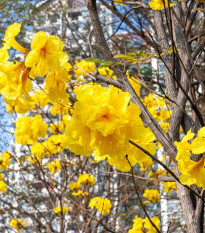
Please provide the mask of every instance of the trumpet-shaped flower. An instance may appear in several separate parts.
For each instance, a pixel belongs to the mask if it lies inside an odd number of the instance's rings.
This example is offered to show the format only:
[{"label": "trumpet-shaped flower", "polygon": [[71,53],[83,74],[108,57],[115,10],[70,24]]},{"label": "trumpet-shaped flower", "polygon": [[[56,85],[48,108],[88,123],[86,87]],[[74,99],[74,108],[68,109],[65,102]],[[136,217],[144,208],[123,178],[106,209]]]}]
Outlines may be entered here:
[{"label": "trumpet-shaped flower", "polygon": [[28,54],[26,58],[25,65],[28,67],[32,68],[32,76],[34,77],[38,76],[42,77],[46,75],[48,71],[55,72],[56,72],[67,63],[68,59],[68,55],[66,53],[62,52],[63,48],[63,43],[58,37],[52,36],[47,36],[45,32],[38,32],[34,37],[31,43],[31,50]]},{"label": "trumpet-shaped flower", "polygon": [[204,162],[204,158],[202,158],[197,162],[196,162],[190,159],[189,160],[181,161],[178,162],[178,168],[181,173],[182,173],[180,177],[180,182],[189,186],[193,184],[195,184],[199,187],[203,187],[201,188],[205,189],[205,173]]},{"label": "trumpet-shaped flower", "polygon": [[15,36],[17,36],[19,34],[21,26],[21,24],[17,23],[13,23],[15,24],[10,25],[7,29],[5,33],[5,35],[3,39],[3,40],[5,43],[4,42],[4,46],[9,49],[11,47],[12,47],[17,50],[25,54],[25,56],[28,52],[28,50],[24,48],[15,40]]},{"label": "trumpet-shaped flower", "polygon": [[101,215],[105,215],[107,213],[109,214],[110,213],[110,209],[112,206],[112,205],[109,199],[105,198],[104,199],[99,197],[94,197],[96,198],[92,198],[89,203],[89,206],[92,210],[94,207],[99,211],[101,211],[99,212],[103,214]]}]

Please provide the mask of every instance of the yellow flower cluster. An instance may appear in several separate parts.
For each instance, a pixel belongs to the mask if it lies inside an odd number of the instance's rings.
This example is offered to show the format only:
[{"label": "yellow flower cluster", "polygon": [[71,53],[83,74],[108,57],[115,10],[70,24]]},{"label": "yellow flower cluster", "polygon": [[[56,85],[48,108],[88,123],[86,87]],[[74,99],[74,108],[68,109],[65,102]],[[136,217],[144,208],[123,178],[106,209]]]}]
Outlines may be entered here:
[{"label": "yellow flower cluster", "polygon": [[181,183],[189,186],[195,184],[199,187],[203,187],[201,188],[205,189],[205,174],[204,161],[204,157],[203,157],[197,162],[193,161],[191,158],[191,153],[196,154],[200,154],[205,152],[205,126],[198,131],[198,136],[193,140],[191,144],[187,141],[192,140],[195,135],[190,129],[180,142],[175,142],[175,144],[177,148],[177,154],[176,159],[178,162],[178,168],[181,173],[180,180]]},{"label": "yellow flower cluster", "polygon": [[87,192],[79,191],[77,192],[72,192],[72,195],[75,196],[88,196],[90,194]]},{"label": "yellow flower cluster", "polygon": [[21,219],[12,219],[10,222],[10,226],[17,230],[27,226],[27,223],[25,219],[24,221]]},{"label": "yellow flower cluster", "polygon": [[104,215],[107,213],[109,214],[110,212],[110,208],[111,210],[112,205],[110,200],[106,198],[94,197],[96,198],[92,198],[89,203],[89,207],[92,209],[95,207],[98,211],[100,211],[101,214]]},{"label": "yellow flower cluster", "polygon": [[28,67],[32,68],[31,72],[33,77],[39,76],[42,77],[46,75],[48,71],[55,72],[56,72],[67,63],[68,59],[68,55],[66,53],[62,52],[64,46],[63,43],[58,37],[54,36],[47,36],[45,32],[38,32],[34,37],[31,43],[31,50],[27,55],[25,63],[26,67]]},{"label": "yellow flower cluster", "polygon": [[[60,98],[64,99],[68,99],[69,95],[67,94],[66,89],[69,86],[65,83],[69,81],[69,76],[67,68],[68,55],[63,52],[63,42],[58,37],[52,36],[47,36],[45,32],[38,32],[33,38],[31,45],[31,50],[30,52],[19,44],[14,38],[20,33],[21,24],[17,23],[14,23],[7,28],[4,39],[3,48],[0,49],[0,91],[7,105],[7,112],[12,113],[14,109],[19,113],[25,113],[35,107],[36,103],[38,102],[43,105],[48,102],[48,100],[44,95],[38,96],[35,93],[33,99],[28,93],[32,91],[32,84],[29,78],[35,78],[38,76],[43,77],[47,75],[45,82],[45,89],[48,93],[50,101],[56,101]],[[25,58],[25,62],[9,62],[9,55],[8,51],[11,47],[23,53]]]},{"label": "yellow flower cluster", "polygon": [[68,86],[66,83],[68,80],[68,73],[66,69],[65,68],[61,68],[59,71],[55,72],[56,73],[51,72],[46,76],[45,83],[45,91],[48,91],[48,95],[49,99],[53,102],[57,101],[59,98],[63,100],[69,99],[69,95],[66,91],[66,90]]},{"label": "yellow flower cluster", "polygon": [[52,156],[50,155],[55,154],[63,152],[67,145],[67,140],[66,136],[60,134],[56,135],[53,135],[50,137],[45,141],[41,143],[34,143],[31,148],[31,152],[34,157],[34,159],[33,159],[29,157],[28,159],[30,162],[35,163],[36,161],[35,157],[36,158],[40,161],[46,156],[44,155]]},{"label": "yellow flower cluster", "polygon": [[14,133],[15,138],[16,136],[16,141],[17,143],[25,145],[30,144],[34,144],[38,139],[40,137],[44,138],[45,137],[47,132],[48,126],[46,123],[44,123],[41,115],[36,115],[35,117],[31,118],[24,116],[20,117],[16,123],[16,129]]},{"label": "yellow flower cluster", "polygon": [[69,209],[66,207],[61,208],[61,206],[59,206],[54,208],[54,212],[57,214],[62,212],[62,214],[65,214],[73,210]]},{"label": "yellow flower cluster", "polygon": [[8,151],[6,151],[1,155],[0,153],[0,169],[3,170],[7,169],[10,163],[10,159],[11,155]]},{"label": "yellow flower cluster", "polygon": [[95,149],[95,154],[93,155],[103,156],[107,155],[109,159],[110,164],[119,168],[119,169],[130,170],[130,166],[125,157],[127,155],[132,166],[139,162],[141,162],[149,158],[143,152],[130,144],[129,142],[130,138],[152,153],[156,151],[156,145],[153,143],[154,137],[152,133],[149,129],[144,127],[142,121],[139,116],[140,112],[138,106],[130,102],[130,95],[113,86],[109,86],[109,89],[100,85],[85,84],[75,89],[77,101],[74,106],[74,110],[72,118],[67,125],[65,132],[68,139],[68,148],[77,155],[89,156]]},{"label": "yellow flower cluster", "polygon": [[59,170],[61,170],[61,165],[60,160],[56,160],[51,162],[48,164],[48,167],[51,173],[54,174],[55,173]]},{"label": "yellow flower cluster", "polygon": [[6,193],[7,189],[7,184],[2,180],[0,180],[0,191],[3,191],[1,192]]},{"label": "yellow flower cluster", "polygon": [[[5,170],[9,167],[11,155],[8,151],[6,151],[2,154],[0,154],[0,168],[1,170]],[[0,191],[4,193],[7,191],[7,185],[3,180],[3,175],[4,174],[0,173]]]},{"label": "yellow flower cluster", "polygon": [[40,89],[36,89],[38,90],[35,90],[33,97],[32,95],[33,101],[33,109],[36,110],[36,106],[38,103],[40,107],[45,107],[48,103],[49,101],[48,94],[44,91]]},{"label": "yellow flower cluster", "polygon": [[151,189],[149,190],[145,190],[143,196],[148,199],[148,200],[153,202],[154,203],[161,201],[160,200],[160,194],[158,190]]},{"label": "yellow flower cluster", "polygon": [[175,190],[176,192],[177,188],[176,182],[165,182],[163,186],[164,190],[164,192],[170,193]]},{"label": "yellow flower cluster", "polygon": [[94,62],[90,62],[83,60],[79,61],[81,62],[76,61],[75,64],[74,69],[76,69],[75,72],[75,76],[77,77],[82,76],[80,75],[87,76],[89,73],[90,75],[92,70],[94,73],[95,69],[95,64]]},{"label": "yellow flower cluster", "polygon": [[[77,190],[81,188],[81,184],[92,185],[96,184],[95,183],[95,178],[94,176],[90,176],[90,175],[86,173],[87,174],[80,174],[78,180],[75,182],[70,183],[69,185],[69,189],[72,191]],[[88,192],[78,191],[80,192],[72,192],[72,195],[77,196],[87,196],[88,194]]]},{"label": "yellow flower cluster", "polygon": [[167,104],[163,101],[163,99],[159,97],[155,97],[151,92],[149,95],[145,97],[142,101],[144,104],[148,109],[151,114],[154,118],[155,119],[159,122],[162,129],[166,132],[167,132],[169,125],[168,121],[171,115],[171,111],[169,110],[168,109],[169,105],[165,105]]},{"label": "yellow flower cluster", "polygon": [[[148,218],[143,219],[139,217],[136,215],[134,220],[133,221],[134,225],[133,223],[133,228],[129,230],[129,232],[127,233],[144,233],[145,231],[145,229],[143,228],[145,228],[148,230],[145,232],[150,233],[156,233],[156,229],[153,227]],[[152,218],[151,219],[158,229],[160,230],[160,225],[159,227],[160,222],[159,218],[156,216]]]},{"label": "yellow flower cluster", "polygon": [[102,68],[98,68],[98,70],[99,74],[108,78],[116,79],[117,78],[112,70],[108,67],[100,67]]},{"label": "yellow flower cluster", "polygon": [[50,111],[53,116],[59,115],[62,114],[62,115],[65,114],[69,114],[70,110],[71,110],[71,106],[69,102],[69,100],[60,100],[60,101],[53,103],[53,107],[52,105]]}]

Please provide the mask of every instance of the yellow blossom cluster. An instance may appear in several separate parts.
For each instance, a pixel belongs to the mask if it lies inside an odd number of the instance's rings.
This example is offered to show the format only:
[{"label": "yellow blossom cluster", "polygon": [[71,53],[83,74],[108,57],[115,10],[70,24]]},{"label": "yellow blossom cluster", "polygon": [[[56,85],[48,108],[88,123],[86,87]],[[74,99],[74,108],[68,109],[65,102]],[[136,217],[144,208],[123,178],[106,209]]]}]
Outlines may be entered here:
[{"label": "yellow blossom cluster", "polygon": [[[95,183],[95,178],[94,176],[90,176],[90,175],[86,173],[84,174],[80,174],[78,180],[75,182],[73,182],[69,184],[69,188],[71,191],[78,190],[81,188],[81,184],[85,184],[91,186],[93,186]],[[90,193],[86,192],[84,192],[81,190],[77,192],[72,192],[72,195],[77,196],[86,196]]]},{"label": "yellow blossom cluster", "polygon": [[176,159],[178,162],[178,168],[181,173],[180,180],[181,183],[189,186],[195,184],[199,187],[203,187],[201,188],[205,189],[205,174],[204,161],[204,157],[203,157],[198,161],[197,162],[191,159],[192,152],[194,154],[201,154],[205,152],[205,127],[202,127],[198,132],[198,134],[196,138],[190,143],[188,142],[196,135],[189,130],[187,133],[180,142],[175,142],[175,144],[177,148],[177,154]]},{"label": "yellow blossom cluster", "polygon": [[107,198],[95,197],[96,198],[92,198],[89,203],[89,206],[92,210],[94,207],[99,211],[100,211],[101,214],[104,215],[107,213],[109,214],[110,212],[110,210],[112,206],[111,201],[108,199]]},{"label": "yellow blossom cluster", "polygon": [[[5,170],[9,167],[11,155],[8,151],[6,151],[2,154],[0,154],[0,168],[1,170]],[[3,175],[4,174],[0,173],[0,191],[4,193],[6,193],[7,189],[7,185],[3,180]]]},{"label": "yellow blossom cluster", "polygon": [[170,193],[175,190],[176,192],[177,188],[176,182],[165,182],[163,186],[164,190],[164,192]]},{"label": "yellow blossom cluster", "polygon": [[74,68],[75,70],[75,76],[77,77],[82,76],[80,75],[87,76],[89,73],[90,75],[92,70],[94,73],[95,69],[95,63],[86,61],[84,60],[79,61],[81,62],[76,61],[75,64]]},{"label": "yellow blossom cluster", "polygon": [[[4,39],[3,48],[0,49],[0,91],[7,105],[7,109],[10,114],[14,110],[19,113],[25,113],[35,107],[36,103],[45,106],[48,101],[55,102],[60,98],[64,99],[68,99],[69,96],[66,90],[68,86],[66,83],[68,82],[70,76],[67,69],[68,67],[68,55],[63,52],[63,42],[58,37],[49,35],[44,32],[40,32],[36,33],[31,42],[31,50],[30,52],[18,43],[15,38],[20,33],[21,24],[17,23],[14,23],[7,28]],[[45,89],[47,98],[43,95],[37,96],[35,93],[33,97],[28,94],[32,91],[32,83],[29,78],[35,79],[37,76],[42,77],[46,76],[45,83]],[[13,48],[23,53],[26,61],[18,62],[9,62],[9,56],[8,49]]]},{"label": "yellow blossom cluster", "polygon": [[139,116],[140,112],[138,106],[130,102],[130,95],[113,86],[109,86],[109,88],[103,87],[100,85],[85,84],[75,89],[77,101],[74,105],[73,115],[66,128],[65,132],[68,139],[68,148],[77,155],[89,156],[95,149],[95,154],[93,155],[103,156],[107,155],[109,163],[114,166],[123,171],[130,171],[130,166],[129,161],[133,167],[137,162],[141,162],[148,159],[148,156],[134,146],[129,143],[130,138],[131,139],[140,145],[151,153],[155,153],[156,149],[156,146],[153,141],[155,137],[149,129],[144,127],[142,121]]},{"label": "yellow blossom cluster", "polygon": [[45,107],[48,103],[49,101],[48,94],[44,91],[40,89],[38,89],[34,91],[34,95],[32,96],[33,100],[33,109],[36,110],[36,106],[37,104],[41,107]]},{"label": "yellow blossom cluster", "polygon": [[143,196],[149,200],[150,201],[154,203],[159,202],[160,200],[160,194],[158,190],[151,189],[147,190],[149,189],[145,190]]},{"label": "yellow blossom cluster", "polygon": [[[65,135],[59,134],[58,135],[54,135],[50,136],[47,140],[43,142],[35,143],[31,146],[31,152],[34,157],[34,159],[30,157],[28,157],[28,161],[35,163],[37,157],[38,161],[40,161],[46,156],[44,155],[50,156],[53,154],[57,154],[63,152],[65,149],[67,145],[67,139]],[[59,169],[59,164],[58,167]]]},{"label": "yellow blossom cluster", "polygon": [[72,195],[75,196],[88,196],[90,194],[87,192],[79,191],[77,192],[72,192]]},{"label": "yellow blossom cluster", "polygon": [[27,226],[27,224],[26,220],[18,219],[12,219],[10,222],[10,226],[17,230]]},{"label": "yellow blossom cluster", "polygon": [[168,105],[164,102],[162,98],[158,97],[157,97],[151,93],[143,99],[142,100],[142,101],[156,121],[158,121],[159,122],[162,129],[166,132],[167,132],[169,125],[168,121],[171,115],[171,111],[168,109],[169,105]]},{"label": "yellow blossom cluster", "polygon": [[71,109],[71,104],[70,106],[69,100],[60,100],[57,102],[53,103],[53,107],[52,105],[50,111],[53,116],[60,115],[60,114],[64,115],[65,114],[69,114]]},{"label": "yellow blossom cluster", "polygon": [[[155,228],[153,227],[148,218],[143,219],[139,217],[136,215],[134,220],[133,221],[134,225],[133,223],[133,228],[128,231],[128,233],[144,233],[145,231],[145,229],[147,229],[146,233],[155,233],[157,232]],[[160,225],[159,227],[160,222],[159,218],[156,216],[152,218],[151,219],[152,221],[156,226],[160,231]]]},{"label": "yellow blossom cluster", "polygon": [[34,144],[38,139],[40,137],[44,138],[45,137],[47,132],[48,126],[46,123],[44,123],[41,115],[36,115],[36,116],[32,118],[25,116],[21,116],[16,123],[16,129],[14,133],[15,138],[16,136],[16,141],[17,143],[25,145],[30,144]]},{"label": "yellow blossom cluster", "polygon": [[71,211],[73,211],[67,207],[62,207],[61,209],[61,206],[58,206],[54,208],[54,212],[57,214],[62,212],[62,214],[65,214]]},{"label": "yellow blossom cluster", "polygon": [[57,172],[59,170],[61,170],[61,165],[60,160],[54,160],[56,161],[49,162],[48,167],[51,173],[53,174]]}]

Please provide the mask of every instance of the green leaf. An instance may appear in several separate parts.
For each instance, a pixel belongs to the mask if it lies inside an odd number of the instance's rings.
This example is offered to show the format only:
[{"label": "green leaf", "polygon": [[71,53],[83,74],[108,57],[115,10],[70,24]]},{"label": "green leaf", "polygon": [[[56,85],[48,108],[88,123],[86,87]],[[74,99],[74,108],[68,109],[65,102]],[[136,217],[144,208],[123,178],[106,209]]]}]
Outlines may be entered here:
[{"label": "green leaf", "polygon": [[99,63],[100,64],[105,62],[96,58],[90,57],[88,58],[86,58],[85,61],[90,62]]},{"label": "green leaf", "polygon": [[112,66],[114,63],[111,61],[107,61],[109,62],[105,62],[101,63],[101,66],[100,64],[99,68]]}]

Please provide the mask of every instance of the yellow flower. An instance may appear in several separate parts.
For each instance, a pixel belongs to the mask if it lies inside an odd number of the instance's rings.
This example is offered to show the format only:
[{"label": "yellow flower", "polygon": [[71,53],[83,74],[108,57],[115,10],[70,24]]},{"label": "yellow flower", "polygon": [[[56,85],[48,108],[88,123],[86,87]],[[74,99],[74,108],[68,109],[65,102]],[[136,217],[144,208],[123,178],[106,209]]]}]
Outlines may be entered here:
[{"label": "yellow flower", "polygon": [[[147,217],[144,221],[144,227],[148,229],[147,230],[146,232],[149,233],[155,233],[157,232],[155,228],[153,227],[148,218]],[[156,216],[152,218],[151,219],[158,229],[160,230],[160,225],[159,227],[160,222],[159,218]]]},{"label": "yellow flower", "polygon": [[[121,165],[125,159],[127,153],[133,167],[137,162],[141,162],[149,158],[140,150],[130,144],[129,139],[133,140],[152,153],[156,152],[156,145],[152,142],[155,138],[150,129],[144,127],[143,123],[139,116],[140,112],[138,106],[130,102],[130,94],[110,85],[108,90],[108,88],[97,85],[85,84],[75,89],[77,101],[74,106],[73,116],[67,125],[65,130],[68,141],[68,146],[70,150],[76,154],[80,155],[89,156],[95,149],[97,156],[107,156],[111,158],[109,161],[115,166],[117,166],[119,169],[130,170],[128,162],[126,168]],[[114,165],[115,161],[118,164]]]},{"label": "yellow flower", "polygon": [[68,186],[71,191],[76,190],[78,190],[81,186],[79,182],[73,182],[68,185],[70,186]]},{"label": "yellow flower", "polygon": [[48,91],[48,95],[51,101],[54,102],[58,100],[59,98],[62,99],[69,99],[69,95],[66,91],[67,87],[66,83],[68,80],[68,74],[66,69],[64,68],[63,68],[58,71],[54,73],[50,72],[46,77],[45,82],[45,90]]},{"label": "yellow flower", "polygon": [[72,192],[72,195],[75,196],[88,196],[90,194],[87,192],[79,191],[77,192]]},{"label": "yellow flower", "polygon": [[70,110],[71,110],[71,106],[68,99],[67,100],[63,99],[65,100],[58,100],[58,102],[53,103],[52,102],[53,106],[51,106],[51,110],[50,111],[52,115],[56,116],[58,114],[69,114]]},{"label": "yellow flower", "polygon": [[75,63],[76,63],[74,67],[75,68],[76,68],[75,72],[75,76],[78,77],[82,75],[85,76],[87,76],[87,74],[91,74],[91,71],[93,71],[94,73],[95,69],[95,64],[94,62],[90,62],[83,60],[79,61],[81,62],[76,61]]},{"label": "yellow flower", "polygon": [[34,143],[31,147],[31,152],[34,157],[34,158],[29,159],[30,163],[31,161],[32,163],[37,161],[37,160],[41,161],[44,157],[47,152],[48,154],[48,151],[46,147],[45,147],[43,143]]},{"label": "yellow flower", "polygon": [[4,170],[7,169],[10,163],[10,159],[11,155],[8,151],[6,151],[1,155],[0,156],[0,169]]},{"label": "yellow flower", "polygon": [[165,182],[163,186],[165,192],[170,193],[174,190],[177,190],[177,187],[176,182]]},{"label": "yellow flower", "polygon": [[143,219],[139,217],[136,215],[134,220],[133,221],[134,225],[133,223],[133,228],[128,231],[128,233],[143,233],[145,232],[143,226]]},{"label": "yellow flower", "polygon": [[65,133],[67,137],[67,141],[69,149],[77,155],[81,155],[88,156],[92,153],[93,150],[90,145],[91,137],[91,130],[87,126],[83,124],[78,120],[74,118],[72,118],[72,119],[67,125],[65,131]]},{"label": "yellow flower", "polygon": [[[168,0],[151,0],[153,1],[149,3],[150,7],[154,10],[161,10],[165,8],[165,7],[168,8]],[[169,6],[171,7],[175,4],[172,3],[170,3]]]},{"label": "yellow flower", "polygon": [[3,175],[4,174],[0,173],[0,181],[4,180],[3,179]]},{"label": "yellow flower", "polygon": [[12,47],[17,50],[25,54],[29,53],[28,52],[28,50],[24,48],[15,40],[15,36],[17,36],[19,34],[21,26],[21,24],[17,23],[13,23],[15,24],[10,25],[7,29],[5,33],[5,35],[3,41],[5,42],[4,45],[5,47],[9,49],[11,47]]},{"label": "yellow flower", "polygon": [[110,213],[110,209],[112,206],[112,205],[109,199],[105,198],[104,199],[99,197],[94,197],[96,198],[92,198],[89,203],[89,206],[92,210],[94,207],[99,211],[101,211],[99,212],[103,214],[101,215],[105,215],[107,213],[109,214]]},{"label": "yellow flower", "polygon": [[23,116],[19,118],[16,124],[16,129],[14,133],[14,135],[16,138],[16,142],[20,144],[26,145],[29,144],[33,144],[37,141],[39,137],[43,137],[42,138],[46,136],[48,125],[45,123],[43,123],[43,120],[41,115],[36,115],[36,116],[32,118],[26,117],[28,116]]},{"label": "yellow flower", "polygon": [[29,110],[30,110],[32,105],[31,104],[32,98],[29,96],[28,91],[29,93],[32,89],[32,84],[30,80],[28,79],[29,69],[25,67],[24,62],[18,63],[14,64],[10,62],[4,61],[0,66],[0,92],[3,96],[4,100],[10,107],[15,108],[15,110],[19,113],[24,113]]},{"label": "yellow flower", "polygon": [[7,186],[6,188],[7,185],[4,181],[0,181],[0,192],[1,190],[4,194],[7,190]]},{"label": "yellow flower", "polygon": [[146,197],[146,198],[154,203],[156,203],[156,201],[159,202],[160,200],[160,195],[158,190],[151,189],[149,190],[145,190],[143,196]]},{"label": "yellow flower", "polygon": [[46,92],[40,89],[38,89],[34,91],[34,95],[32,97],[34,101],[33,104],[33,109],[36,110],[36,106],[38,103],[40,107],[44,107],[48,104],[49,100],[48,96]]},{"label": "yellow flower", "polygon": [[26,58],[25,65],[28,67],[32,68],[33,76],[34,77],[38,76],[43,77],[49,71],[56,72],[67,63],[68,59],[68,57],[66,53],[62,52],[63,48],[63,43],[58,37],[52,36],[47,36],[45,32],[38,32],[34,37],[31,43],[31,50],[28,54]]},{"label": "yellow flower", "polygon": [[156,175],[165,175],[166,173],[167,172],[163,169],[157,169],[156,171]]},{"label": "yellow flower", "polygon": [[203,187],[201,188],[205,189],[205,173],[204,162],[204,158],[202,158],[197,162],[196,162],[190,159],[186,160],[180,160],[178,163],[178,168],[181,173],[182,173],[180,177],[180,182],[189,186],[193,184],[195,184],[199,187]]},{"label": "yellow flower", "polygon": [[153,164],[154,163],[149,157],[149,159],[144,161],[141,163],[139,163],[141,167],[140,168],[141,171],[145,171],[150,168]]},{"label": "yellow flower", "polygon": [[61,170],[61,164],[59,160],[57,160],[50,162],[48,165],[48,167],[51,173],[53,174],[57,172],[59,170]]},{"label": "yellow flower", "polygon": [[99,74],[104,76],[108,78],[116,79],[117,78],[112,70],[108,67],[101,67],[103,68],[98,68],[98,70]]},{"label": "yellow flower", "polygon": [[53,135],[51,136],[45,141],[43,143],[44,146],[47,150],[48,155],[59,153],[64,151],[67,145],[67,139],[65,135],[59,134],[57,135]]},{"label": "yellow flower", "polygon": [[27,223],[24,219],[24,221],[21,219],[12,219],[10,222],[10,226],[17,230],[23,227],[26,227],[27,225]]},{"label": "yellow flower", "polygon": [[62,214],[67,214],[65,213],[69,212],[73,210],[66,208],[68,207],[63,207],[63,208],[62,210],[60,206],[57,207],[55,207],[54,211],[57,215],[57,213],[61,213],[62,211]]},{"label": "yellow flower", "polygon": [[80,174],[79,176],[78,183],[84,183],[90,185],[94,185],[95,183],[95,177],[91,176],[88,175],[90,174]]}]

